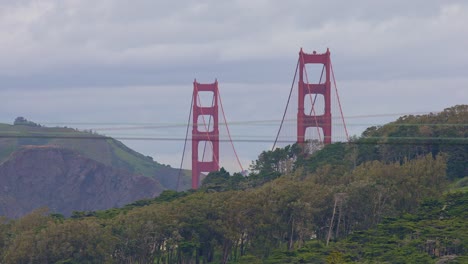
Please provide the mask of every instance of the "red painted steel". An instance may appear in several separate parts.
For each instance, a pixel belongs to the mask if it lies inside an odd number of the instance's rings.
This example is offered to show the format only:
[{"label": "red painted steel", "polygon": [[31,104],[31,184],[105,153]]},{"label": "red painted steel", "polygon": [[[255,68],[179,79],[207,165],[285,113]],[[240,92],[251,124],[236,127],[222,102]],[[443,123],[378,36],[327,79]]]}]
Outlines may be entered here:
[{"label": "red painted steel", "polygon": [[[193,96],[193,111],[192,148],[192,189],[198,189],[200,181],[200,174],[203,172],[219,171],[219,139],[218,116],[218,82],[210,84],[200,84],[195,80],[193,84],[194,85]],[[199,142],[210,142],[213,148],[211,161],[207,161],[199,160],[198,149],[199,151]],[[198,131],[198,122],[199,116],[207,116],[207,115],[211,116],[213,124],[211,131]],[[213,102],[212,106],[203,106],[199,105],[199,92],[213,92]],[[206,122],[203,126],[207,127]]]},{"label": "red painted steel", "polygon": [[[299,61],[298,100],[297,129],[297,143],[301,144],[305,143],[305,136],[306,128],[311,127],[317,127],[322,128],[324,137],[324,144],[330,144],[332,139],[331,135],[332,131],[331,116],[331,93],[330,68],[331,62],[329,49],[327,49],[326,53],[318,54],[314,51],[313,54],[308,54],[303,52],[302,47],[299,53]],[[306,64],[323,64],[325,67],[325,82],[320,84],[312,84],[304,82],[304,73]],[[306,114],[304,110],[305,100],[306,96],[311,94],[320,94],[324,96],[324,108],[323,115],[315,115],[315,110],[313,114]]]}]

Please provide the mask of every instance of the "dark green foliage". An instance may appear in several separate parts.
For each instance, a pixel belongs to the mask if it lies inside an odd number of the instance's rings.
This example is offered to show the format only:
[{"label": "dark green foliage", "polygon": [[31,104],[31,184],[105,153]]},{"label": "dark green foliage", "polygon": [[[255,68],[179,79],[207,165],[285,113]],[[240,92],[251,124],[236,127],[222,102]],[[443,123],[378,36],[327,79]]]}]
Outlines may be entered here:
[{"label": "dark green foliage", "polygon": [[437,114],[432,114],[417,116],[404,116],[395,121],[380,127],[371,127],[364,131],[361,137],[351,142],[358,147],[356,160],[358,164],[368,161],[377,160],[384,162],[393,162],[397,161],[402,162],[406,159],[413,159],[430,153],[435,156],[442,152],[448,154],[447,163],[447,175],[449,179],[462,178],[468,175],[468,126],[467,122],[468,118],[468,105],[457,105]]},{"label": "dark green foliage", "polygon": [[[408,214],[400,218],[386,219],[375,228],[359,232],[355,232],[345,239],[326,247],[322,242],[314,240],[306,243],[305,246],[289,254],[285,254],[280,252],[269,257],[266,263],[380,263],[434,263],[436,259],[449,258],[454,258],[454,263],[463,263],[468,255],[468,226],[467,217],[468,205],[467,201],[468,197],[468,192],[460,192],[446,195],[443,199],[429,199],[423,203],[416,214]],[[305,262],[300,262],[301,258]]]},{"label": "dark green foliage", "polygon": [[42,126],[38,124],[28,120],[26,118],[22,117],[17,117],[14,121],[14,125],[21,125],[35,127],[40,127]]},{"label": "dark green foliage", "polygon": [[[455,263],[466,263],[468,259],[468,196],[465,179],[450,183],[452,179],[462,177],[467,160],[463,153],[466,144],[458,137],[466,135],[466,122],[456,126],[443,124],[458,124],[467,109],[463,106],[456,106],[436,115],[403,118],[386,126],[370,128],[350,144],[331,144],[316,152],[306,155],[295,145],[262,153],[252,166],[253,172],[247,176],[237,174],[231,175],[223,168],[206,176],[199,191],[178,192],[166,190],[157,198],[137,201],[125,207],[93,212],[74,212],[70,219],[55,214],[48,216],[43,210],[13,221],[2,219],[0,223],[0,262],[5,263],[270,263],[432,263],[445,260]],[[436,135],[429,139],[423,135]]]},{"label": "dark green foliage", "polygon": [[235,190],[239,190],[249,188],[260,185],[253,182],[257,181],[259,178],[263,178],[263,182],[269,181],[263,177],[256,175],[250,175],[253,177],[246,177],[239,173],[235,173],[231,176],[223,167],[218,171],[214,172],[210,172],[202,181],[202,186],[200,190],[210,192],[216,191],[217,192],[222,191]]},{"label": "dark green foliage", "polygon": [[232,175],[223,168],[218,171],[214,172],[210,172],[202,181],[201,191],[212,192],[218,192],[236,190],[243,190],[255,188],[263,185],[281,176],[281,173],[273,171],[265,170],[261,170],[257,172],[253,172],[246,176],[245,176],[240,173],[235,173]]},{"label": "dark green foliage", "polygon": [[210,172],[202,181],[202,185],[204,189],[212,190],[217,191],[223,191],[227,190],[232,189],[230,181],[231,177],[229,173],[223,168],[222,167],[219,171],[215,172]]},{"label": "dark green foliage", "polygon": [[92,217],[96,216],[96,212],[94,211],[73,211],[70,217],[70,218],[75,219],[80,219],[88,217]]},{"label": "dark green foliage", "polygon": [[259,156],[257,160],[252,164],[251,169],[255,172],[259,174],[266,175],[271,174],[275,175],[278,174],[291,172],[293,170],[294,162],[300,158],[302,151],[300,147],[296,144],[292,145],[289,145],[284,148],[277,148],[272,151],[263,151]]},{"label": "dark green foliage", "polygon": [[50,213],[50,217],[56,221],[59,222],[63,222],[65,219],[65,217],[61,214],[56,213],[52,213],[51,215]]},{"label": "dark green foliage", "polygon": [[159,196],[155,198],[154,199],[155,202],[170,202],[182,197],[184,197],[191,193],[191,191],[190,190],[185,192],[179,192],[172,190],[164,190]]},{"label": "dark green foliage", "polygon": [[318,168],[322,167],[326,165],[333,165],[334,170],[351,170],[354,164],[350,158],[348,158],[352,156],[353,148],[344,143],[336,143],[327,145],[321,150],[316,152],[308,157],[303,163],[304,167],[311,172],[316,172]]},{"label": "dark green foliage", "polygon": [[[443,158],[438,160],[428,156],[401,164],[367,163],[357,167],[349,176],[339,178],[346,184],[335,185],[321,184],[316,173],[303,177],[301,172],[281,177],[256,188],[226,191],[210,191],[204,190],[180,193],[166,190],[159,198],[151,200],[141,200],[120,209],[92,212],[74,212],[70,219],[64,219],[59,215],[46,216],[41,212],[13,221],[4,221],[0,228],[3,261],[20,263],[30,258],[36,262],[88,263],[103,262],[126,263],[131,262],[148,263],[152,262],[169,263],[187,262],[214,263],[333,263],[356,262],[426,263],[448,254],[467,255],[467,193],[459,192],[448,193],[442,198],[435,198],[434,191],[440,191],[438,185],[430,183],[434,176],[444,172]],[[335,218],[334,227],[340,218],[340,228],[332,228],[332,243],[327,248],[325,240],[333,209],[333,200],[337,193],[347,192],[341,211],[343,216]],[[205,183],[215,188],[229,186],[230,176],[224,169],[208,177]],[[410,213],[402,214],[398,211],[407,189],[421,196],[421,203],[404,207]],[[400,180],[405,180],[395,189],[387,189]],[[410,179],[410,174],[419,179],[414,186]],[[33,250],[26,250],[35,244],[39,245]],[[394,175],[393,179],[384,181],[390,175]],[[417,168],[425,168],[427,172],[421,171]],[[377,200],[386,197],[387,201]],[[80,250],[86,249],[86,254]]]}]

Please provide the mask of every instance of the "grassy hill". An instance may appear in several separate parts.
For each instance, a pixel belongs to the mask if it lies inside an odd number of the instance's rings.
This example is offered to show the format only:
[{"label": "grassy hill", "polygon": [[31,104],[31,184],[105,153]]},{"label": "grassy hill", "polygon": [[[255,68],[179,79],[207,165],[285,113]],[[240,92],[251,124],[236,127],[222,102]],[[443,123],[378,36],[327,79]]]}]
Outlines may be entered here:
[{"label": "grassy hill", "polygon": [[[15,125],[4,124],[0,124],[0,163],[6,161],[10,155],[22,146],[29,145],[54,145],[73,150],[78,152],[86,157],[112,167],[130,172],[133,174],[138,174],[157,179],[166,189],[176,189],[177,179],[179,170],[163,164],[158,163],[148,156],[143,155],[129,148],[119,141],[112,138],[100,135],[95,133],[64,127],[44,127],[22,118],[22,122],[15,121]],[[183,171],[180,189],[188,189],[190,186],[190,176],[187,171]]]}]

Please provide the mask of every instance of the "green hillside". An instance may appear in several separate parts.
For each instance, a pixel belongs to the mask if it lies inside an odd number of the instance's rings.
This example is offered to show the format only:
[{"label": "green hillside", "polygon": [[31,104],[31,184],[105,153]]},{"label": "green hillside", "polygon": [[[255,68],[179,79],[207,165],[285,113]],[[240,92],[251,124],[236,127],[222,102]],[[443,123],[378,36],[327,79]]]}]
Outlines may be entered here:
[{"label": "green hillside", "polygon": [[[352,169],[361,164],[371,161],[379,161],[385,163],[397,162],[402,163],[406,161],[430,154],[434,157],[442,153],[446,155],[447,161],[446,172],[449,180],[454,180],[468,175],[468,105],[459,105],[442,110],[442,112],[416,116],[411,115],[401,117],[397,120],[381,126],[370,127],[363,132],[361,136],[352,138],[350,144],[333,144],[325,146],[322,150],[306,157],[299,156],[295,166],[302,167],[309,172],[315,172],[319,169],[327,166],[328,172],[332,174],[341,174]],[[284,159],[286,154],[280,157]]]},{"label": "green hillside", "polygon": [[468,168],[467,164],[468,156],[468,105],[459,105],[445,109],[442,112],[416,116],[411,115],[401,117],[397,120],[380,127],[370,127],[363,133],[362,137],[354,141],[359,147],[359,153],[357,157],[358,163],[369,160],[380,160],[386,162],[401,161],[430,153],[434,155],[445,152],[448,156],[447,165],[447,174],[450,179],[460,178],[468,176]]},{"label": "green hillside", "polygon": [[[159,180],[164,187],[170,189],[176,189],[178,170],[154,161],[151,157],[145,156],[127,147],[121,142],[112,138],[86,131],[80,131],[76,129],[64,127],[45,127],[22,118],[16,118],[14,125],[4,124],[0,124],[0,163],[8,159],[11,154],[22,146],[27,145],[55,145],[74,150],[87,157],[115,168],[126,170],[133,174],[139,174]],[[190,187],[189,173],[184,171],[181,189],[186,189]]]},{"label": "green hillside", "polygon": [[457,191],[448,193],[439,199],[428,199],[419,206],[417,212],[396,218],[386,218],[377,227],[362,231],[352,233],[345,239],[330,243],[328,246],[320,240],[310,240],[302,247],[294,251],[277,251],[263,263],[381,263],[468,263],[468,257],[468,215],[468,192]]},{"label": "green hillside", "polygon": [[[455,106],[437,114],[405,117],[381,127],[370,128],[360,137],[349,143],[335,143],[313,153],[307,153],[296,145],[261,153],[251,168],[249,176],[233,175],[223,169],[209,174],[200,189],[183,192],[165,191],[157,198],[138,201],[121,208],[92,212],[76,212],[68,219],[40,210],[15,221],[5,220],[0,225],[0,260],[7,263],[257,263],[466,263],[468,258],[468,200],[466,168],[467,120],[468,106]],[[429,130],[432,136],[422,135]]]}]

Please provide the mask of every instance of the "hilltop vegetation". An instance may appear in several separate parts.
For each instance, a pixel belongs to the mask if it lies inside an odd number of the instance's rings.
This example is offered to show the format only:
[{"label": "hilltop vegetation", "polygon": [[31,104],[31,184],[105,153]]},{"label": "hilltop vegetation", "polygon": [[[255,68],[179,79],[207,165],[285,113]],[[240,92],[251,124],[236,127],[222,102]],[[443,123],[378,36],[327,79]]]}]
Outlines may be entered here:
[{"label": "hilltop vegetation", "polygon": [[[167,189],[176,189],[177,182],[178,170],[154,161],[151,157],[145,156],[127,147],[119,141],[109,137],[103,136],[91,131],[80,131],[76,129],[65,127],[45,127],[28,120],[23,117],[19,117],[14,120],[14,125],[0,124],[0,163],[6,161],[12,153],[18,150],[23,146],[34,145],[47,145],[58,146],[76,151],[86,157],[111,167],[129,172],[129,174],[137,174],[156,179]],[[186,171],[184,171],[183,176],[181,187],[179,188],[183,190],[189,188],[190,180]]]},{"label": "hilltop vegetation", "polygon": [[370,160],[379,160],[383,162],[403,161],[405,159],[410,159],[430,153],[434,156],[440,153],[447,153],[447,175],[449,179],[454,179],[468,176],[468,168],[467,164],[468,156],[468,105],[458,105],[447,109],[439,113],[417,116],[404,116],[395,121],[380,127],[371,127],[366,130],[361,138],[355,141],[359,146],[359,153],[357,157],[357,162],[359,163]]},{"label": "hilltop vegetation", "polygon": [[8,263],[384,263],[464,263],[468,260],[467,191],[467,120],[468,106],[455,106],[437,114],[404,117],[384,126],[369,129],[349,144],[339,143],[330,145],[309,155],[305,154],[298,145],[261,153],[252,167],[252,173],[246,177],[236,174],[231,176],[224,168],[205,177],[201,190],[183,192],[165,191],[158,198],[139,201],[119,209],[90,212],[76,212],[68,219],[41,209],[16,221],[4,220],[0,228],[1,261]]}]

